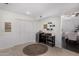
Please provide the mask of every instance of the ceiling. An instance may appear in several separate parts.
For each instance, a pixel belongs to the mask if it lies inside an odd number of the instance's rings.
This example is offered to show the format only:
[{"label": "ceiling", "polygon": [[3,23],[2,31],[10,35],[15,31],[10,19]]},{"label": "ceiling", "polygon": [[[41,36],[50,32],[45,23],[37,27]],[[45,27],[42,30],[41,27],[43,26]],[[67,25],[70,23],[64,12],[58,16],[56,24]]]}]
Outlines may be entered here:
[{"label": "ceiling", "polygon": [[[79,4],[75,3],[7,3],[9,4],[0,3],[0,9],[4,9],[9,11],[14,12],[21,14],[23,14],[27,16],[34,17],[38,19],[41,17],[42,19],[42,17],[55,16],[59,16],[63,14],[69,14],[75,12],[79,10],[79,6],[78,8]],[[27,15],[27,13],[28,13],[28,14]]]}]

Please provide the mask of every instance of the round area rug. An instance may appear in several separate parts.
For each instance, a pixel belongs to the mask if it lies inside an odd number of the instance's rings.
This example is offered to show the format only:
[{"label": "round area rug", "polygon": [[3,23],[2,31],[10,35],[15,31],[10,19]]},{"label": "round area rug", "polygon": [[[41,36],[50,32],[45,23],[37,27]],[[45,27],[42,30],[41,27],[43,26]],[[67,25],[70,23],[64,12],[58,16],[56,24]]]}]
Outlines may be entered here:
[{"label": "round area rug", "polygon": [[29,45],[23,48],[23,53],[30,56],[35,56],[43,54],[47,52],[48,51],[48,47],[46,45],[42,44],[33,44]]}]

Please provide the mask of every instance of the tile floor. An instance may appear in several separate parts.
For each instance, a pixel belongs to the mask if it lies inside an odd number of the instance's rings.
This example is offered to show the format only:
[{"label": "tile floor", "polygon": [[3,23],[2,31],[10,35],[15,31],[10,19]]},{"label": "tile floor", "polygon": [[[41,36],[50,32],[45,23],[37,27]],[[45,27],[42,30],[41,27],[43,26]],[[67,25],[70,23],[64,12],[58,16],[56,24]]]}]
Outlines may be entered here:
[{"label": "tile floor", "polygon": [[[79,53],[76,53],[62,48],[54,47],[49,47],[48,45],[48,51],[45,53],[39,56],[79,56]],[[1,50],[0,48],[0,56],[27,56],[22,52],[24,51],[22,51],[25,46],[30,44],[34,44],[32,43],[26,43],[24,44],[18,45],[7,49],[3,49]]]}]

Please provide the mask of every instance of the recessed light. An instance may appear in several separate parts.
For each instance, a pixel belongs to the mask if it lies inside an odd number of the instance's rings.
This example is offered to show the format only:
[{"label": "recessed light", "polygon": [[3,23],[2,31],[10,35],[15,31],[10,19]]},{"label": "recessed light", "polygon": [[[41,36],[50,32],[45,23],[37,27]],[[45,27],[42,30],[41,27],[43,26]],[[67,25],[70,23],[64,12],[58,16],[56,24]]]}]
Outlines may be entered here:
[{"label": "recessed light", "polygon": [[28,11],[26,11],[26,14],[28,15],[32,14]]}]

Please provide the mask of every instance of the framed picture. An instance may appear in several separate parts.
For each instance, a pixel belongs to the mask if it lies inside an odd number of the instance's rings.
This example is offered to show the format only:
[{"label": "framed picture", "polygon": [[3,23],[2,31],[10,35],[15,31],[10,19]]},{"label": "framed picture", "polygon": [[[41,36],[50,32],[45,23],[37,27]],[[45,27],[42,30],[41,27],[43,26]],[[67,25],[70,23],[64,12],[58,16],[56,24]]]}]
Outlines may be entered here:
[{"label": "framed picture", "polygon": [[52,24],[52,22],[48,22],[48,24]]},{"label": "framed picture", "polygon": [[47,24],[44,24],[44,29],[47,29]]},{"label": "framed picture", "polygon": [[55,25],[52,26],[55,27]]},{"label": "framed picture", "polygon": [[53,27],[53,25],[50,25],[50,27]]},{"label": "framed picture", "polygon": [[11,22],[5,22],[5,32],[11,32]]}]

